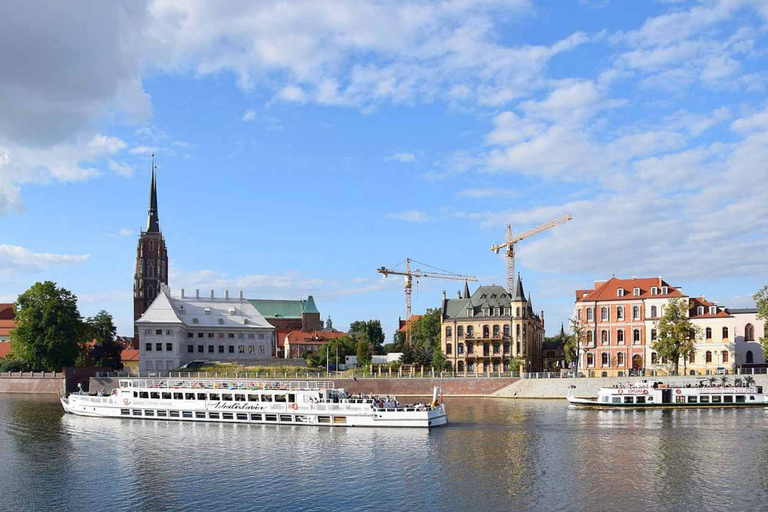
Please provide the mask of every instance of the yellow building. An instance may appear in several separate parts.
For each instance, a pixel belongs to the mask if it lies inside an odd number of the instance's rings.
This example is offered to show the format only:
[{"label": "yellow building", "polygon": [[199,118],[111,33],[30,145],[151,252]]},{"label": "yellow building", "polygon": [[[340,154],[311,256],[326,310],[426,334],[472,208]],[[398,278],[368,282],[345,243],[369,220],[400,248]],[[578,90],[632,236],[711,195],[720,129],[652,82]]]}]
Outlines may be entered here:
[{"label": "yellow building", "polygon": [[533,310],[530,297],[525,297],[522,282],[519,276],[512,294],[500,286],[481,286],[470,296],[468,284],[457,299],[443,299],[441,322],[441,341],[443,351],[453,370],[459,372],[485,373],[510,370],[514,367],[513,362],[519,363],[520,370],[529,372],[542,371],[542,348],[544,340],[544,328],[543,311],[540,317]]}]

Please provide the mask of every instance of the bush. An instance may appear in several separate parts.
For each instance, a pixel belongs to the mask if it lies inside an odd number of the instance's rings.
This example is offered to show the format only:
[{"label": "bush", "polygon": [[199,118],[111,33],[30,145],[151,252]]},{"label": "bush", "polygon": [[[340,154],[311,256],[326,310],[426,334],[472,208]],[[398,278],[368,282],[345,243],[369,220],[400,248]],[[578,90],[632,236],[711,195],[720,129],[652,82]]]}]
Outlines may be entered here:
[{"label": "bush", "polygon": [[31,371],[31,367],[27,362],[15,357],[9,356],[0,361],[0,372],[20,372]]}]

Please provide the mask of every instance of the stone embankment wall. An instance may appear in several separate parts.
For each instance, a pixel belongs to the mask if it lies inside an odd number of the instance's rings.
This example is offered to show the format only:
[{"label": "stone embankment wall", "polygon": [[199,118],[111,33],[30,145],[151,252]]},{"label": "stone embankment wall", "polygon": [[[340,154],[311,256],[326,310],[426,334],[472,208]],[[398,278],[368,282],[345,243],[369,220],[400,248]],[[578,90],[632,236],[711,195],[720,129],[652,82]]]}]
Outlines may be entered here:
[{"label": "stone embankment wall", "polygon": [[[494,394],[495,397],[540,399],[545,398],[562,399],[567,397],[569,385],[577,386],[572,392],[572,396],[583,397],[596,397],[600,387],[611,387],[618,384],[638,383],[644,380],[654,380],[672,383],[693,384],[697,382],[702,378],[687,377],[616,377],[614,378],[589,378],[567,379],[523,379],[513,383]],[[768,375],[754,375],[755,384],[768,389]],[[734,377],[740,376],[727,375],[729,382],[733,383]]]},{"label": "stone embankment wall", "polygon": [[[506,388],[519,379],[513,378],[471,378],[378,378],[338,379],[308,379],[312,380],[332,380],[337,388],[345,388],[351,393],[367,393],[380,395],[411,396],[432,396],[434,385],[442,388],[443,396],[462,397],[478,397],[491,396]],[[103,388],[108,393],[117,386],[119,378],[114,377],[91,377],[90,382],[90,390],[97,392]],[[306,380],[306,379],[290,379],[286,380]]]},{"label": "stone embankment wall", "polygon": [[60,373],[14,373],[0,373],[0,393],[16,393],[39,394],[59,394],[63,388],[64,384],[64,376]]}]

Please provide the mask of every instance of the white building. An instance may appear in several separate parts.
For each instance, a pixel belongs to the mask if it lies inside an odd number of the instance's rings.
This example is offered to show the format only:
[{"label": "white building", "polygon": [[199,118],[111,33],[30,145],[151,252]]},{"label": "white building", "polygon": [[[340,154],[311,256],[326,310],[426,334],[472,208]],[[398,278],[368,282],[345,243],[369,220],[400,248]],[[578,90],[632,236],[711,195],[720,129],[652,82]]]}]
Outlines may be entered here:
[{"label": "white building", "polygon": [[212,290],[210,298],[200,298],[197,291],[195,298],[185,298],[183,289],[181,299],[171,297],[170,288],[162,285],[160,292],[145,312],[135,323],[141,335],[140,352],[140,371],[167,371],[193,361],[245,362],[261,359],[270,359],[274,349],[274,329],[254,307],[250,302],[242,298],[242,292],[239,299],[230,299],[228,292],[224,298],[215,298]]},{"label": "white building", "polygon": [[737,360],[737,365],[765,364],[766,362],[760,340],[761,336],[768,336],[768,332],[766,332],[766,321],[757,318],[757,310],[753,308],[751,309],[730,309],[729,312],[735,319],[735,340]]}]

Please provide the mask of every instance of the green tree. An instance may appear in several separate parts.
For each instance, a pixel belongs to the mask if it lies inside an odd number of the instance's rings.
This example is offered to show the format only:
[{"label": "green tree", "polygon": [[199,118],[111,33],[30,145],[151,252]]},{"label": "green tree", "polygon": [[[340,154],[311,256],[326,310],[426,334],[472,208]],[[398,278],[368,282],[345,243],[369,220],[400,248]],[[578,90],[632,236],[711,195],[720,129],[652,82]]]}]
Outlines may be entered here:
[{"label": "green tree", "polygon": [[29,289],[20,295],[16,303],[16,317],[17,327],[11,332],[11,341],[14,354],[29,365],[33,371],[59,371],[64,367],[73,365],[81,352],[81,344],[85,341],[87,332],[77,307],[77,297],[67,290],[57,287],[53,281],[37,282]]},{"label": "green tree", "polygon": [[586,328],[583,324],[573,317],[570,321],[570,326],[569,333],[566,337],[564,345],[564,357],[569,367],[574,361],[578,366],[578,357],[579,343],[584,341]]},{"label": "green tree", "polygon": [[385,339],[385,335],[379,320],[369,320],[367,321],[355,321],[350,324],[349,333],[352,337],[356,338],[363,332],[372,345],[374,353],[379,354],[383,353],[382,349]]},{"label": "green tree", "polygon": [[345,356],[350,355],[356,355],[357,343],[355,339],[348,335],[344,335],[330,340],[327,347],[323,347],[313,354],[310,354],[308,358],[309,363],[316,367],[325,368],[327,363],[334,365],[336,364],[336,356],[338,353],[338,360],[339,364],[344,364]]},{"label": "green tree", "polygon": [[657,339],[653,342],[652,347],[661,357],[673,362],[675,374],[679,374],[679,366],[680,358],[688,358],[695,348],[695,337],[700,333],[700,328],[694,326],[688,316],[687,303],[683,300],[675,298],[669,300],[663,316],[659,322],[658,327]]},{"label": "green tree", "polygon": [[411,343],[404,342],[403,358],[405,363],[411,363],[429,367],[433,365],[434,353],[438,352],[442,353],[441,342],[441,309],[428,309],[426,313],[415,321],[411,323]]},{"label": "green tree", "polygon": [[122,346],[116,340],[116,328],[114,324],[112,315],[103,310],[93,317],[88,318],[87,322],[89,329],[89,336],[96,340],[91,350],[92,365],[99,367],[110,368],[116,370],[122,369],[123,365],[121,359]]},{"label": "green tree", "polygon": [[432,350],[432,356],[431,365],[433,369],[440,371],[445,370],[447,362],[446,357],[441,350]]},{"label": "green tree", "polygon": [[370,364],[373,353],[373,345],[364,332],[362,332],[357,334],[356,351],[357,361],[358,365],[366,365]]},{"label": "green tree", "polygon": [[[758,318],[768,322],[768,286],[765,286],[753,296],[756,305]],[[766,323],[766,332],[764,332],[764,336],[759,339],[764,352],[764,354],[768,354],[768,323]]]}]

